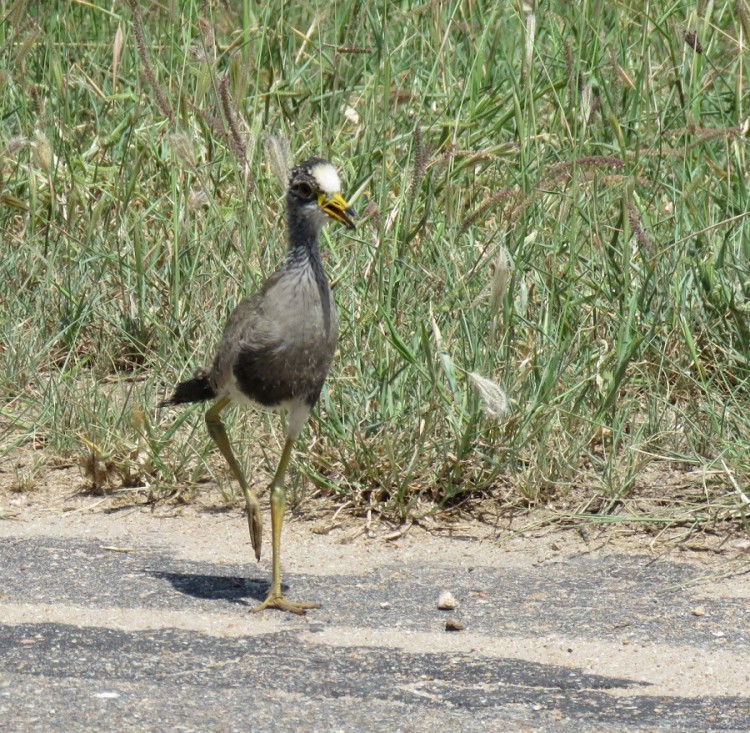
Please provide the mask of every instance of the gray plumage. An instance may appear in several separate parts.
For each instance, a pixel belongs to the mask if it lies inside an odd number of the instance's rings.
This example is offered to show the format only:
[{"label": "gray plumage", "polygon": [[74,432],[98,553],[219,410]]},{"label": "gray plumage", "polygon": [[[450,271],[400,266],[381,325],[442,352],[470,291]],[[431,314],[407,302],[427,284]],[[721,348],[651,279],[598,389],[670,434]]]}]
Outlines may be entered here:
[{"label": "gray plumage", "polygon": [[239,402],[248,400],[267,408],[286,407],[289,412],[289,435],[296,437],[311,409],[317,401],[331,364],[338,337],[338,320],[329,285],[323,273],[316,245],[304,254],[288,259],[286,265],[267,280],[261,291],[240,303],[230,315],[208,379],[212,391],[217,397],[228,396]]},{"label": "gray plumage", "polygon": [[[251,402],[270,409],[283,407],[289,410],[288,436],[296,437],[317,400],[330,367],[338,336],[338,321],[334,302],[321,262],[318,246],[319,232],[330,216],[321,211],[318,201],[319,193],[331,194],[337,191],[322,191],[314,172],[321,169],[331,176],[332,165],[319,158],[312,158],[293,169],[286,197],[288,251],[285,264],[269,278],[258,292],[240,302],[229,316],[211,370],[200,370],[193,379],[180,383],[171,397],[159,406],[174,405],[228,396],[235,402]],[[347,208],[346,215],[354,214]],[[352,226],[347,216],[346,225]]]}]

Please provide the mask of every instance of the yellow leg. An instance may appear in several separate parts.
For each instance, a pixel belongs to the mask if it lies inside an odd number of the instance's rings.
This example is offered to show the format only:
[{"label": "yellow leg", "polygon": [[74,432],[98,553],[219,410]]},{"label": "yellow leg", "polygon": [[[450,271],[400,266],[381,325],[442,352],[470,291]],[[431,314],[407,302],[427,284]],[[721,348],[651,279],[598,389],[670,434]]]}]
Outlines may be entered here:
[{"label": "yellow leg", "polygon": [[205,419],[208,431],[210,435],[229,465],[243,492],[246,502],[248,523],[252,544],[257,560],[261,558],[262,528],[262,521],[259,502],[256,495],[249,487],[242,471],[234,455],[223,424],[220,417],[220,413],[230,402],[230,398],[224,397],[217,401],[205,414]]},{"label": "yellow leg", "polygon": [[282,523],[285,509],[285,491],[283,485],[284,478],[294,442],[294,438],[287,438],[282,453],[279,464],[271,484],[272,545],[272,582],[267,597],[264,602],[252,609],[257,612],[269,608],[273,608],[301,615],[305,614],[306,609],[320,608],[320,604],[291,601],[283,597],[281,585],[281,571],[280,564]]}]

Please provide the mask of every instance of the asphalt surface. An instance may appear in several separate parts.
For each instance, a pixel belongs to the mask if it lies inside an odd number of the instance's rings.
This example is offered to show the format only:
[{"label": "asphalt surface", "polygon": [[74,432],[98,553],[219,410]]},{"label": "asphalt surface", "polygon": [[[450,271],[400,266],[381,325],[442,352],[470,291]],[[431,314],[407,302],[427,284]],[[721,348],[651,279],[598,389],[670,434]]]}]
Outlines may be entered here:
[{"label": "asphalt surface", "polygon": [[[430,539],[427,560],[389,549],[382,563],[369,565],[357,556],[350,575],[341,571],[340,561],[329,575],[324,572],[327,548],[337,547],[330,538],[314,539],[295,558],[283,577],[290,598],[319,601],[323,607],[301,618],[273,611],[252,615],[248,610],[265,596],[268,564],[205,561],[206,553],[169,545],[174,524],[161,540],[123,531],[115,545],[95,527],[72,536],[47,536],[37,521],[31,532],[20,522],[0,522],[0,731],[524,731],[575,732],[596,731],[750,731],[750,597],[746,578],[734,582],[743,592],[722,595],[694,582],[706,575],[699,565],[615,552],[560,553],[548,561],[515,559],[505,564],[500,550],[462,560],[461,549],[473,540]],[[448,588],[459,602],[453,611],[437,610],[439,590]],[[316,573],[299,572],[306,558],[315,561]],[[462,631],[446,631],[448,618],[464,627]]]}]

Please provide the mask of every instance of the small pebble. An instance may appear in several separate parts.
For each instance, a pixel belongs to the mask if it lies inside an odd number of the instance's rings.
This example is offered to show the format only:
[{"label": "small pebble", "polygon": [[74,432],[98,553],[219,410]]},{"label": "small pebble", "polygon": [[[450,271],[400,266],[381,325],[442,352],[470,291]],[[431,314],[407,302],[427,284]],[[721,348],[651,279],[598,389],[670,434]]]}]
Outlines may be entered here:
[{"label": "small pebble", "polygon": [[692,609],[692,614],[695,616],[704,616],[706,612],[704,607],[703,606],[699,606]]},{"label": "small pebble", "polygon": [[383,602],[380,604],[380,608],[383,610],[390,610],[392,606],[391,605],[389,602]]},{"label": "small pebble", "polygon": [[464,629],[464,624],[455,619],[451,618],[446,621],[445,628],[446,631],[460,631]]},{"label": "small pebble", "polygon": [[448,591],[442,591],[439,597],[437,607],[441,610],[452,610],[456,608],[457,604],[455,597]]}]

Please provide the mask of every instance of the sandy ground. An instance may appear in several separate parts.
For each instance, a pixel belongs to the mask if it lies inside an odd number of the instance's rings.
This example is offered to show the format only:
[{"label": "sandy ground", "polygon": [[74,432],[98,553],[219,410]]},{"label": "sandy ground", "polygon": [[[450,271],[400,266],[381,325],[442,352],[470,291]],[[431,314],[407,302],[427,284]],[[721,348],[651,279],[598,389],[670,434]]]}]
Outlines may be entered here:
[{"label": "sandy ground", "polygon": [[[680,543],[599,525],[586,532],[556,530],[527,521],[510,528],[464,521],[403,528],[364,525],[364,520],[350,518],[326,532],[326,522],[289,517],[283,535],[284,580],[289,597],[320,601],[323,607],[301,618],[273,611],[251,614],[247,609],[263,597],[270,573],[268,514],[262,562],[254,563],[243,513],[236,509],[219,511],[197,506],[146,507],[68,491],[59,494],[0,492],[0,540],[3,580],[0,590],[0,626],[8,632],[4,689],[27,684],[26,661],[12,662],[24,650],[19,639],[43,638],[48,629],[83,629],[88,635],[122,631],[130,641],[142,634],[186,633],[214,644],[276,638],[279,649],[289,641],[290,655],[376,654],[414,660],[428,655],[440,669],[409,682],[411,692],[438,722],[451,720],[456,730],[472,730],[477,713],[499,715],[518,710],[529,730],[750,730],[750,543],[741,537],[713,538],[709,552],[700,542]],[[472,681],[450,673],[452,659],[479,664],[495,697],[478,708]],[[580,676],[577,701],[587,725],[565,727],[579,709],[548,699],[550,689],[565,689],[564,674]],[[587,697],[600,687],[628,714],[603,719]],[[686,723],[679,705],[663,716],[648,706],[647,699],[689,701],[697,721]],[[529,676],[522,695],[540,694],[539,705],[503,697],[518,688],[515,672],[502,678],[504,664]],[[64,666],[52,676],[69,694],[83,673]],[[445,694],[427,690],[423,677],[455,685],[455,700],[446,708]],[[458,604],[452,611],[437,610],[437,598],[442,590],[451,591]],[[388,701],[378,700],[379,729],[390,726]],[[0,711],[27,717],[0,698]],[[446,631],[448,617],[463,629],[457,632]],[[306,730],[325,729],[326,722],[310,723]],[[713,708],[730,711],[712,719]]]},{"label": "sandy ground", "polygon": [[[576,532],[544,531],[520,535],[465,521],[444,532],[427,532],[416,526],[394,541],[381,539],[394,533],[384,528],[370,537],[357,534],[354,521],[328,534],[316,534],[312,523],[292,519],[285,524],[283,540],[284,573],[303,573],[325,583],[338,576],[366,576],[382,568],[448,566],[458,574],[477,567],[501,568],[510,572],[564,564],[574,558],[635,557],[644,562],[680,564],[690,571],[691,579],[681,588],[692,614],[683,620],[687,626],[699,619],[706,601],[747,601],[749,613],[737,623],[750,638],[750,558],[741,539],[733,541],[722,554],[681,550],[668,544],[653,548],[650,539],[602,533],[593,541],[584,542]],[[645,679],[653,685],[647,694],[745,694],[750,692],[750,648],[691,649],[687,644],[627,643],[627,632],[619,640],[591,639],[585,634],[575,638],[542,638],[532,633],[499,638],[482,638],[468,629],[459,634],[434,634],[392,629],[337,627],[315,635],[316,642],[335,645],[369,644],[415,651],[426,648],[444,652],[481,650],[480,654],[518,658],[546,664],[569,664],[569,646],[576,645],[576,663],[592,673]],[[0,522],[0,538],[86,539],[98,543],[106,552],[132,554],[143,548],[166,548],[176,560],[232,566],[245,561],[253,574],[270,573],[267,545],[260,566],[254,564],[243,514],[237,510],[211,514],[187,506],[160,516],[145,508],[132,507],[113,512],[87,511],[84,504],[70,512],[50,511],[36,505],[20,513],[14,520]],[[315,610],[299,621],[276,612],[227,618],[225,612],[196,614],[191,611],[101,608],[43,603],[5,603],[0,606],[4,623],[15,623],[34,617],[53,622],[104,625],[126,630],[172,627],[230,636],[264,633],[278,629],[305,628],[316,615]],[[435,601],[442,588],[434,587]]]}]

